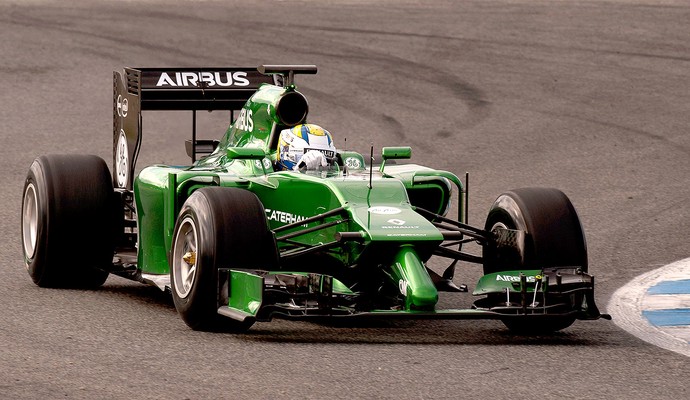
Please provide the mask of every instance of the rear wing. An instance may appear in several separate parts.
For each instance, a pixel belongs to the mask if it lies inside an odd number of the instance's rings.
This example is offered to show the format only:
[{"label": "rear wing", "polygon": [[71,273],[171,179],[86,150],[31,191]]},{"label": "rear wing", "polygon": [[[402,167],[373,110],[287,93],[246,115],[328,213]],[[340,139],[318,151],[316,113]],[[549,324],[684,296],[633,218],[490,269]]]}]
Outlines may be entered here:
[{"label": "rear wing", "polygon": [[255,67],[232,67],[230,68],[124,68],[123,72],[113,71],[113,181],[116,187],[131,190],[133,173],[141,142],[142,132],[142,121],[141,112],[145,110],[192,110],[194,119],[192,143],[196,143],[196,110],[239,110],[261,85],[266,83],[274,84],[274,76],[261,74]]}]

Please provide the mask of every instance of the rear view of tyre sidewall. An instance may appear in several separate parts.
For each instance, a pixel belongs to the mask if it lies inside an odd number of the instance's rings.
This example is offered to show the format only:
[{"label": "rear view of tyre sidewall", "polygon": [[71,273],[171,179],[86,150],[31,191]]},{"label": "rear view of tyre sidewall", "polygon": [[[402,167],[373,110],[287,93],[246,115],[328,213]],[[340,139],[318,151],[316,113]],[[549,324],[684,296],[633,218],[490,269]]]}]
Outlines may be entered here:
[{"label": "rear view of tyre sidewall", "polygon": [[113,189],[109,171],[104,161],[96,156],[82,155],[50,155],[37,158],[31,165],[24,185],[22,207],[21,235],[25,266],[33,281],[41,287],[96,287],[102,285],[109,274],[103,270],[112,264],[114,237]]},{"label": "rear view of tyre sidewall", "polygon": [[[277,252],[274,239],[268,228],[263,207],[256,195],[243,189],[212,187],[199,189],[191,195],[182,207],[175,226],[169,263],[171,268],[171,287],[175,306],[181,317],[190,328],[197,330],[222,331],[242,331],[251,327],[251,322],[241,323],[218,315],[218,268],[271,268],[277,264]],[[188,258],[193,253],[193,262]]]}]

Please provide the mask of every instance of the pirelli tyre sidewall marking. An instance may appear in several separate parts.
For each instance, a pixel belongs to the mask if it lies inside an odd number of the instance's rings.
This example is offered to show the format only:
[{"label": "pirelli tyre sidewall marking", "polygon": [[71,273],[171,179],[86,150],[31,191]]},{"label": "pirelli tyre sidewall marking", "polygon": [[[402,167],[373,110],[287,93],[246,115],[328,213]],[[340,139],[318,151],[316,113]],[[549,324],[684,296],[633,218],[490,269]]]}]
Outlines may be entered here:
[{"label": "pirelli tyre sidewall marking", "polygon": [[120,130],[120,135],[117,142],[115,160],[116,178],[118,187],[125,188],[129,180],[129,169],[128,148],[126,136],[124,130]]}]

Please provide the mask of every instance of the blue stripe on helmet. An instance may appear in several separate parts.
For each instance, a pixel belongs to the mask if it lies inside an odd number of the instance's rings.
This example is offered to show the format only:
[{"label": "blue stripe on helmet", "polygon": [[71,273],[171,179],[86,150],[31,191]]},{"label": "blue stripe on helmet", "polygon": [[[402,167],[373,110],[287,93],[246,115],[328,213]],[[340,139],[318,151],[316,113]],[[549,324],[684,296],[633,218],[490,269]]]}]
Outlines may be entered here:
[{"label": "blue stripe on helmet", "polygon": [[310,129],[308,125],[307,124],[303,124],[301,127],[300,132],[302,139],[304,139],[307,143],[308,145],[309,141],[309,137]]}]

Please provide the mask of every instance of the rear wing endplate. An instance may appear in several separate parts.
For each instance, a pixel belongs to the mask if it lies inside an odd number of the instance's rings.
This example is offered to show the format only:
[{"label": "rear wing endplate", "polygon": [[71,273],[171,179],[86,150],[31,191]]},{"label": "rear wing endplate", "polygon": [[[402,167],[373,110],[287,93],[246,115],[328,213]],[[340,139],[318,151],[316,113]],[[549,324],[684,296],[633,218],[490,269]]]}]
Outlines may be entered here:
[{"label": "rear wing endplate", "polygon": [[113,71],[113,181],[116,187],[132,190],[133,171],[141,142],[142,130],[141,111],[146,110],[229,110],[239,110],[261,85],[266,83],[273,84],[275,77],[263,74],[254,67],[232,67],[228,68],[124,68],[123,72]]}]

